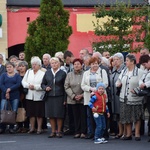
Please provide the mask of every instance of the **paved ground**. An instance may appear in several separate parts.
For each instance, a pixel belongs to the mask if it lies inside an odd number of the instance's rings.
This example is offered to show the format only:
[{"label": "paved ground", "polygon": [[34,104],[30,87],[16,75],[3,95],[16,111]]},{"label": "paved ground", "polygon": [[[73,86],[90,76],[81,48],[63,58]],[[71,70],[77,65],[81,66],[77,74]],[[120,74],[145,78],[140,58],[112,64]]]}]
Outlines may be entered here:
[{"label": "paved ground", "polygon": [[99,150],[97,149],[106,150],[150,150],[150,142],[147,142],[148,137],[145,135],[146,136],[142,136],[142,140],[137,142],[133,139],[132,141],[125,141],[113,139],[114,138],[110,137],[109,142],[105,144],[94,144],[92,140],[82,139],[74,139],[73,136],[64,136],[64,137],[60,139],[56,138],[51,139],[47,138],[49,130],[47,133],[44,133],[40,135],[32,134],[1,134],[0,137],[0,150],[45,150],[53,150],[51,149],[58,150]]}]

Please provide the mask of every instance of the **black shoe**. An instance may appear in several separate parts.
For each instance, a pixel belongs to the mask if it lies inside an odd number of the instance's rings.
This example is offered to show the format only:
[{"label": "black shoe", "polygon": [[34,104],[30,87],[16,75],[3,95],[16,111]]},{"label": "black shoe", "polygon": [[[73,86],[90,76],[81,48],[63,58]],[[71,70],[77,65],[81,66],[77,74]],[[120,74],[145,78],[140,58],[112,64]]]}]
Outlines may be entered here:
[{"label": "black shoe", "polygon": [[9,133],[11,134],[15,134],[15,131],[13,129],[9,129]]},{"label": "black shoe", "polygon": [[0,134],[2,134],[6,132],[4,131],[6,130],[0,129]]},{"label": "black shoe", "polygon": [[64,131],[64,135],[74,135],[74,132],[68,129],[69,130]]},{"label": "black shoe", "polygon": [[85,139],[91,139],[95,136],[93,135],[89,134],[85,136]]},{"label": "black shoe", "polygon": [[132,140],[132,136],[126,137],[126,136],[121,140]]},{"label": "black shoe", "polygon": [[139,137],[135,137],[135,141],[141,141],[141,138]]}]

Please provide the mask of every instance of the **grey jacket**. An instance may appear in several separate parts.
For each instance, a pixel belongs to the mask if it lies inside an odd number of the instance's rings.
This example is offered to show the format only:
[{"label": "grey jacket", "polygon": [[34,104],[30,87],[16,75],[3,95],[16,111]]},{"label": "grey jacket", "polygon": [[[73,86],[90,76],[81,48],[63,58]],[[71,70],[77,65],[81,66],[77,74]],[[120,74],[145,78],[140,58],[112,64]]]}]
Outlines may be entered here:
[{"label": "grey jacket", "polygon": [[117,89],[116,84],[115,84],[118,78],[121,73],[121,71],[126,67],[124,66],[126,65],[122,64],[119,69],[116,69],[116,67],[114,67],[110,76],[110,81],[111,91],[112,105],[112,112],[116,114],[119,114],[120,112],[120,105],[119,96],[115,93],[117,93]]},{"label": "grey jacket", "polygon": [[[126,69],[122,70],[121,74],[120,74],[118,79],[116,83],[116,85],[117,87],[119,82],[120,84],[121,82],[122,86],[120,94],[120,100],[121,102],[125,102],[125,96],[127,96],[127,102],[126,103],[130,105],[137,105],[142,104],[143,97],[140,97],[130,91],[139,86],[139,81],[143,74],[143,70],[139,69],[136,67],[135,67],[132,72],[132,73],[131,77],[128,77],[128,69]],[[126,94],[127,92],[127,95]]]},{"label": "grey jacket", "polygon": [[83,90],[81,88],[81,83],[83,75],[83,71],[79,72],[80,73],[76,73],[73,71],[69,73],[68,73],[66,78],[64,86],[65,88],[65,90],[67,94],[67,102],[68,104],[72,104],[83,103],[83,99],[79,101],[76,101],[74,98],[76,95],[81,94],[83,95]]}]

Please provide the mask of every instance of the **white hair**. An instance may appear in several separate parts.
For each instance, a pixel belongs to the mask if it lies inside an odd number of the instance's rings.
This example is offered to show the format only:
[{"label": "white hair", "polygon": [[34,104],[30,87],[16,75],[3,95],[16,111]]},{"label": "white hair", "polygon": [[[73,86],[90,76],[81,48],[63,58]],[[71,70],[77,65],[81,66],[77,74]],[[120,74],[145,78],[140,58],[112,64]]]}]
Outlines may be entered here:
[{"label": "white hair", "polygon": [[40,66],[42,66],[41,59],[37,56],[35,56],[31,58],[31,64],[35,63],[39,65]]},{"label": "white hair", "polygon": [[113,60],[115,56],[116,57],[117,57],[121,60],[123,61],[121,62],[124,62],[124,58],[123,54],[118,52],[119,53],[115,53],[113,56]]},{"label": "white hair", "polygon": [[46,53],[42,56],[44,57],[45,56],[49,58],[50,60],[51,56],[51,55],[47,53]]},{"label": "white hair", "polygon": [[104,64],[103,63],[107,65],[108,67],[110,65],[109,61],[106,57],[102,57],[102,62],[100,63]]},{"label": "white hair", "polygon": [[64,53],[61,51],[55,53],[55,57],[60,58],[58,59],[62,59],[60,60],[64,62]]},{"label": "white hair", "polygon": [[95,57],[100,57],[98,58],[102,59],[102,56],[100,52],[94,52],[93,55]]}]

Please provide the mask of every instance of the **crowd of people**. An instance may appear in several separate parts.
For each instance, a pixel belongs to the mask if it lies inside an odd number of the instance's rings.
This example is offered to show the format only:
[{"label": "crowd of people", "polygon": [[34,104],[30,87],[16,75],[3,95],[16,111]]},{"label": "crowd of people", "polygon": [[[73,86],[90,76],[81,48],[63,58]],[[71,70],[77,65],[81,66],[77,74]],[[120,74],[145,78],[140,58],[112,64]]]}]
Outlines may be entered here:
[{"label": "crowd of people", "polygon": [[[24,107],[26,111],[26,120],[23,122],[17,122],[16,125],[8,125],[0,122],[0,134],[7,132],[12,134],[16,133],[41,134],[47,130],[47,123],[51,124],[51,132],[47,138],[52,138],[56,137],[61,138],[65,135],[71,134],[74,138],[93,139],[95,144],[108,142],[109,136],[113,136],[115,139],[132,140],[134,135],[136,141],[141,141],[141,136],[145,133],[144,128],[145,118],[145,109],[147,109],[150,115],[150,97],[148,94],[144,96],[139,96],[135,89],[145,89],[149,90],[150,86],[150,56],[148,48],[142,48],[140,51],[140,58],[138,64],[136,58],[133,54],[127,54],[126,56],[119,52],[112,55],[111,57],[109,51],[105,51],[101,54],[100,52],[93,52],[91,55],[87,49],[82,49],[79,54],[79,57],[75,58],[72,52],[68,50],[64,52],[57,52],[53,58],[48,54],[44,54],[41,60],[38,56],[33,56],[31,59],[31,68],[28,68],[28,64],[25,60],[25,52],[20,52],[18,57],[14,55],[10,56],[8,60],[4,65],[3,55],[0,54],[0,90],[1,94],[0,105],[0,110],[3,110],[9,101],[13,110],[17,113],[18,107]],[[148,123],[148,136],[150,136],[150,116],[149,114]]]}]

